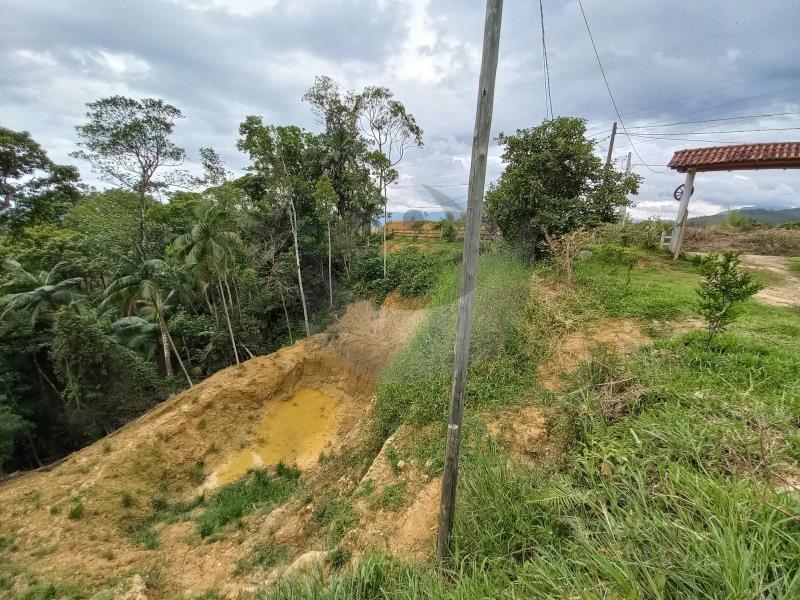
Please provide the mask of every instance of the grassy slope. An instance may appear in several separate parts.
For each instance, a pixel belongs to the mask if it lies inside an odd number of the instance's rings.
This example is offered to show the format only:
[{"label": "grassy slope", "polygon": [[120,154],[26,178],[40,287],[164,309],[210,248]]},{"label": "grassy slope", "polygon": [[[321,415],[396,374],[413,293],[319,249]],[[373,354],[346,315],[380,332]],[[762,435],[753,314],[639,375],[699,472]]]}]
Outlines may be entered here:
[{"label": "grassy slope", "polygon": [[[577,372],[571,389],[550,399],[564,416],[550,424],[568,449],[566,460],[533,468],[513,463],[497,445],[470,443],[480,432],[477,410],[495,404],[545,401],[549,396],[535,387],[535,365],[544,352],[543,335],[564,320],[621,315],[639,319],[654,332],[663,331],[663,321],[692,316],[697,276],[690,266],[606,246],[576,268],[577,289],[546,305],[538,302],[535,286],[526,310],[518,304],[530,280],[524,267],[505,256],[484,256],[476,317],[476,347],[484,353],[471,367],[467,423],[451,578],[441,579],[431,567],[412,566],[381,555],[365,560],[353,571],[330,580],[291,580],[263,595],[269,598],[481,598],[485,597],[676,598],[791,598],[800,596],[800,504],[797,496],[775,491],[774,485],[800,457],[800,313],[748,302],[740,319],[706,351],[702,332],[689,332],[674,339],[663,335],[625,362],[602,352]],[[441,422],[449,386],[448,368],[456,287],[454,273],[434,295],[434,310],[417,338],[391,368],[379,393],[380,434],[405,420],[417,424]],[[441,428],[433,440],[419,443],[441,453]]]}]

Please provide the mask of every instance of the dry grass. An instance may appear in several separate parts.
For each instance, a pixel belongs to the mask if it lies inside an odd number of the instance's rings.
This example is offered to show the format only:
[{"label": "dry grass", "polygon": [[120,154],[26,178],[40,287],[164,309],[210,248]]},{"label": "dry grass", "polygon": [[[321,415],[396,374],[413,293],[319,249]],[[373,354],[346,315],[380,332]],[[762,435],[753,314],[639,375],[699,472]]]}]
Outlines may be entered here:
[{"label": "dry grass", "polygon": [[748,231],[744,231],[727,226],[699,227],[689,226],[686,230],[684,241],[684,249],[688,251],[707,252],[718,252],[728,250],[736,250],[748,254],[755,254],[785,256],[800,256],[800,230],[766,229],[756,229]]}]

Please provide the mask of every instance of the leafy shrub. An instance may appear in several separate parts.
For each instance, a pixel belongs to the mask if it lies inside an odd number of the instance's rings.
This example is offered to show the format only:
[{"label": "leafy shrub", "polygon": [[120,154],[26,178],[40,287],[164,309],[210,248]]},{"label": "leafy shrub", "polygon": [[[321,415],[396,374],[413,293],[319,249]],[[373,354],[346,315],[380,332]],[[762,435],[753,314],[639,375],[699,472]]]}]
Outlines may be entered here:
[{"label": "leafy shrub", "polygon": [[673,224],[669,221],[654,219],[649,219],[639,222],[626,221],[622,223],[608,223],[598,229],[598,235],[601,241],[627,247],[637,247],[650,250],[655,250],[659,248],[662,234],[672,232]]},{"label": "leafy shrub", "polygon": [[69,506],[67,514],[68,518],[72,520],[79,520],[84,516],[85,512],[85,507],[80,497],[72,500]]},{"label": "leafy shrub", "polygon": [[443,266],[457,261],[460,257],[460,253],[455,252],[425,253],[414,247],[405,248],[388,256],[386,278],[383,274],[383,259],[380,249],[373,247],[362,252],[354,258],[350,271],[350,285],[358,293],[372,297],[379,302],[392,290],[396,288],[403,297],[415,297],[427,294],[437,280]]},{"label": "leafy shrub", "polygon": [[338,546],[329,552],[326,559],[331,568],[335,570],[338,570],[349,564],[352,554],[348,549],[341,546]]},{"label": "leafy shrub", "polygon": [[441,223],[441,229],[442,239],[449,241],[455,241],[455,227],[453,221],[447,220]]},{"label": "leafy shrub", "polygon": [[726,252],[721,255],[712,254],[698,259],[699,265],[704,277],[697,290],[699,298],[698,309],[701,315],[707,320],[708,344],[710,345],[714,337],[735,319],[738,305],[761,289],[762,285],[758,282],[748,273],[742,271],[738,268],[739,262],[738,253]]}]

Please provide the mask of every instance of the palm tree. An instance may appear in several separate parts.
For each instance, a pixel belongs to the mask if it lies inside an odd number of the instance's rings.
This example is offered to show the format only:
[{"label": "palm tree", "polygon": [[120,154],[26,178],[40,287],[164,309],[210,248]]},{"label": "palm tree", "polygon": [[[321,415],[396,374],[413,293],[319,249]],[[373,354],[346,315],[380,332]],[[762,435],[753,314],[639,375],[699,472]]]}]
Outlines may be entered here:
[{"label": "palm tree", "polygon": [[29,272],[17,261],[10,259],[4,259],[2,264],[5,270],[11,274],[11,281],[7,287],[23,290],[0,297],[0,306],[5,307],[0,317],[4,317],[9,311],[18,310],[29,312],[32,324],[40,319],[48,322],[52,317],[52,313],[60,306],[71,305],[83,297],[78,290],[82,281],[80,277],[67,278],[59,280],[58,276],[64,263],[57,263],[50,271]]},{"label": "palm tree", "polygon": [[138,312],[158,322],[161,338],[166,374],[168,378],[172,378],[173,374],[172,370],[171,353],[174,353],[185,376],[190,386],[194,385],[174,344],[166,322],[167,303],[172,297],[172,291],[164,292],[162,285],[162,274],[166,267],[164,261],[157,259],[150,259],[138,264],[132,264],[132,274],[122,276],[111,282],[104,292],[104,298],[100,305],[100,309],[112,302],[119,301],[124,302],[126,314],[131,315]]},{"label": "palm tree", "polygon": [[161,328],[159,323],[155,323],[139,316],[128,316],[118,319],[112,323],[112,329],[120,342],[127,347],[144,354],[146,358],[152,359],[159,345]]},{"label": "palm tree", "polygon": [[229,215],[225,207],[218,203],[208,203],[200,209],[197,222],[189,232],[176,238],[173,243],[179,257],[183,258],[189,267],[200,266],[215,277],[228,329],[236,363],[240,363],[237,347],[231,323],[228,305],[233,306],[233,300],[228,281],[228,274],[235,260],[235,252],[243,246],[242,240],[236,232],[228,229]]}]

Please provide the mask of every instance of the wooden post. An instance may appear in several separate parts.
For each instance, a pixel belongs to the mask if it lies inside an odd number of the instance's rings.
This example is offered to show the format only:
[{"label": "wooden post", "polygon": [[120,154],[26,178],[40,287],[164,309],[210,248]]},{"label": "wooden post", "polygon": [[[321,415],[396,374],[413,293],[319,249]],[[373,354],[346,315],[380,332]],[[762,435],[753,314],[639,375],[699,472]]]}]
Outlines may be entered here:
[{"label": "wooden post", "polygon": [[482,58],[469,179],[467,212],[465,222],[464,247],[460,298],[454,355],[453,379],[449,407],[447,436],[441,497],[437,549],[437,554],[440,561],[449,557],[451,532],[454,517],[462,420],[468,363],[470,339],[479,252],[482,205],[484,193],[489,139],[490,134],[499,46],[503,0],[487,0]]},{"label": "wooden post", "polygon": [[674,259],[678,258],[680,251],[683,233],[688,215],[688,204],[693,191],[693,185],[695,174],[695,170],[687,170],[683,192],[680,203],[671,240],[671,250],[674,255]]},{"label": "wooden post", "polygon": [[[627,157],[625,172],[626,176],[630,175],[631,169],[631,152],[628,152]],[[623,224],[626,221],[627,215],[627,206],[622,205],[620,213],[620,219]]]},{"label": "wooden post", "polygon": [[612,154],[617,130],[617,122],[613,122],[612,131],[608,150],[607,155],[606,165],[610,165],[611,163]]}]

